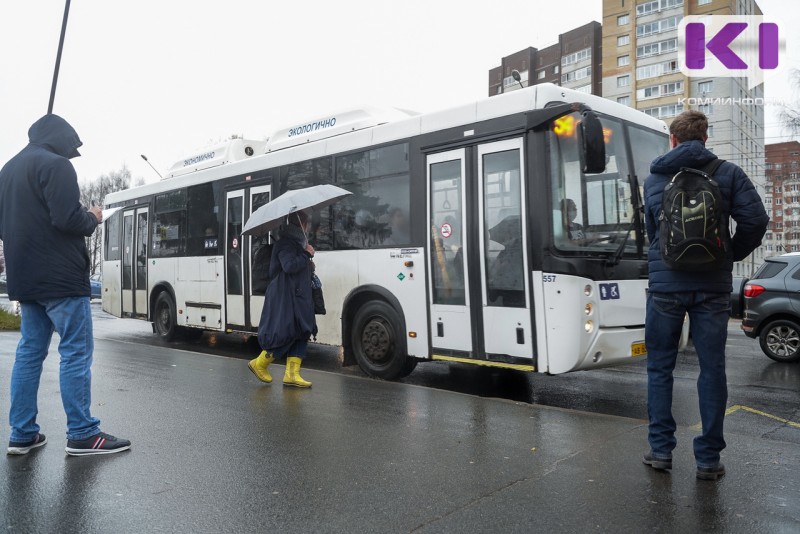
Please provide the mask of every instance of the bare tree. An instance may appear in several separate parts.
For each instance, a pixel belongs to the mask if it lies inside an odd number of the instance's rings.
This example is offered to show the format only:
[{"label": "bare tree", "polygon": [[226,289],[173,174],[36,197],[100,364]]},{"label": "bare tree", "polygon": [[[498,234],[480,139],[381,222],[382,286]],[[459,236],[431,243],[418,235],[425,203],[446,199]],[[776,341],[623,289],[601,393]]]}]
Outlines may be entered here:
[{"label": "bare tree", "polygon": [[[100,206],[104,205],[106,195],[111,193],[129,188],[131,183],[131,171],[124,165],[119,171],[113,171],[108,174],[102,175],[95,180],[81,185],[81,203],[88,207],[94,204]],[[90,270],[92,275],[100,271],[101,249],[101,232],[97,231],[90,236],[86,238],[91,264]],[[137,186],[144,182],[140,177],[137,181]]]},{"label": "bare tree", "polygon": [[[800,134],[800,111],[796,104],[791,105],[787,103],[779,104],[780,111],[779,114],[779,119],[784,127],[793,135]],[[794,89],[800,89],[800,70],[792,69],[790,76],[790,82]]]}]

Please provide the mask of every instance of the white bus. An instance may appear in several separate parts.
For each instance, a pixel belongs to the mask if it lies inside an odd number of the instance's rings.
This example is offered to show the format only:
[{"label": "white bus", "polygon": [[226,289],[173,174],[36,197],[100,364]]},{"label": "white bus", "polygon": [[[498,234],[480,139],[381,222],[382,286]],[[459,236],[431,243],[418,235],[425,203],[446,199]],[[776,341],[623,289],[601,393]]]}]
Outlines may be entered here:
[{"label": "white bus", "polygon": [[344,365],[358,364],[368,375],[388,379],[404,377],[422,360],[443,360],[555,374],[629,362],[645,354],[644,333],[647,268],[641,187],[652,160],[668,150],[665,123],[608,100],[545,83],[435,113],[413,114],[393,109],[361,109],[315,118],[277,132],[265,142],[235,139],[181,159],[162,181],[107,195],[105,208],[122,208],[104,222],[103,271],[103,309],[113,315],[151,320],[155,334],[169,341],[180,331],[257,332],[265,291],[253,261],[267,240],[240,235],[251,212],[287,190],[331,182],[354,193],[337,204],[314,213],[309,239],[316,249],[316,271],[322,282],[328,314],[318,316],[318,343],[342,346]]}]

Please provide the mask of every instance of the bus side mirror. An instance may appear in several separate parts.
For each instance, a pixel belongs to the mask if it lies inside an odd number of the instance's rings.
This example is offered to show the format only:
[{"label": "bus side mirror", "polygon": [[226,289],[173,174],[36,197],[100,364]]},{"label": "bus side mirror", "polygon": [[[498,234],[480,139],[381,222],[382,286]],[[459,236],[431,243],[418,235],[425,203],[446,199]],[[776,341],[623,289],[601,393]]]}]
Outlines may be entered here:
[{"label": "bus side mirror", "polygon": [[582,119],[580,125],[581,143],[583,167],[583,173],[588,174],[601,173],[605,171],[606,161],[605,144],[602,125],[595,113],[591,110],[586,109],[582,111]]}]

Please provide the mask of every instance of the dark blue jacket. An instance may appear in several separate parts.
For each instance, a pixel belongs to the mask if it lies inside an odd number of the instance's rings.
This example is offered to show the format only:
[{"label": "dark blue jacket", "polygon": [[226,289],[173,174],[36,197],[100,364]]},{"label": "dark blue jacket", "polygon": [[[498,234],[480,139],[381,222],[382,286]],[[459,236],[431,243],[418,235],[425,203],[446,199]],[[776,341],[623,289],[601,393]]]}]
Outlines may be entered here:
[{"label": "dark blue jacket", "polygon": [[751,181],[741,168],[730,162],[724,162],[714,174],[714,180],[718,183],[723,199],[723,211],[736,222],[736,230],[732,239],[728,235],[728,258],[724,266],[718,270],[703,272],[690,272],[671,269],[662,261],[659,242],[658,219],[662,206],[662,197],[665,186],[682,167],[701,168],[718,157],[704,147],[701,141],[694,140],[682,143],[666,154],[652,161],[650,170],[651,174],[644,183],[644,195],[646,227],[650,245],[648,253],[649,275],[649,289],[655,292],[703,291],[728,293],[732,292],[732,262],[744,259],[760,244],[769,220],[762,202]]},{"label": "dark blue jacket", "polygon": [[24,301],[51,298],[90,296],[89,272],[90,264],[85,238],[94,232],[98,224],[94,215],[86,211],[80,204],[80,193],[75,170],[68,159],[80,155],[77,150],[82,144],[75,130],[60,116],[49,114],[36,121],[29,130],[29,144],[0,169],[0,237],[4,242],[9,299]]},{"label": "dark blue jacket", "polygon": [[258,339],[262,349],[270,351],[280,348],[294,341],[304,341],[317,334],[317,328],[311,291],[311,256],[300,241],[287,233],[282,233],[281,237],[274,246],[270,262],[269,274],[271,280],[267,288],[258,333]]}]

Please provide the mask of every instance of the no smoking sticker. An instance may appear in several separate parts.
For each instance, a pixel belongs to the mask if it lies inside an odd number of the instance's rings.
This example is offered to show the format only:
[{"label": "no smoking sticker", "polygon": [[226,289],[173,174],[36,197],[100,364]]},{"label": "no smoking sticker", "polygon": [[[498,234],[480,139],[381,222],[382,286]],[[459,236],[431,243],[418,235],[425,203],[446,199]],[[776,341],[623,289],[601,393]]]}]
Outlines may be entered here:
[{"label": "no smoking sticker", "polygon": [[447,238],[451,236],[452,234],[452,226],[448,223],[444,223],[441,227],[440,231],[443,238]]}]

